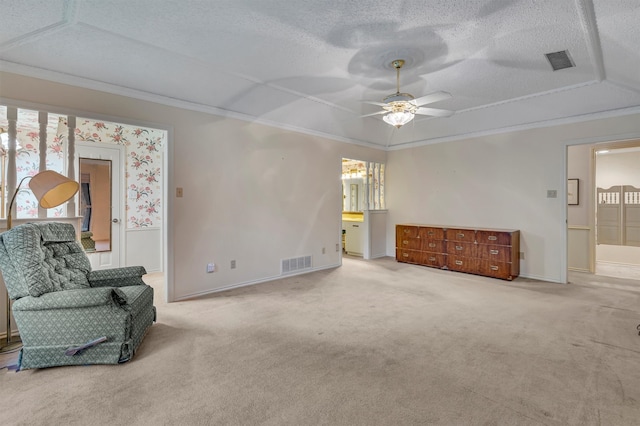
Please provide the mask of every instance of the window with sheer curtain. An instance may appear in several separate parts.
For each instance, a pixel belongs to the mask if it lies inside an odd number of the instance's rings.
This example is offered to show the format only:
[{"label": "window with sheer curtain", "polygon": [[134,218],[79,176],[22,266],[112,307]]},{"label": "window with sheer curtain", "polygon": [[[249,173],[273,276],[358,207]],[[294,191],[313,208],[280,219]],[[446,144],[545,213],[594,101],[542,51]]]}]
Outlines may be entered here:
[{"label": "window with sheer curtain", "polygon": [[[19,108],[17,112],[16,131],[16,154],[15,158],[16,178],[16,186],[25,176],[33,176],[39,172],[41,159],[45,158],[46,165],[45,169],[52,170],[64,175],[66,167],[64,141],[68,132],[66,121],[66,117],[55,114],[49,114],[27,109]],[[0,130],[2,141],[0,168],[0,193],[2,200],[2,208],[0,208],[0,216],[5,219],[7,215],[7,204],[13,194],[8,194],[7,187],[8,151],[8,135],[9,121],[6,106],[0,105]],[[16,196],[16,218],[38,218],[38,204],[28,185],[24,184]],[[46,211],[47,217],[63,217],[67,215],[64,205]],[[41,142],[40,121],[45,121],[41,118],[46,116],[45,129],[45,154],[41,153]]]},{"label": "window with sheer curtain", "polygon": [[384,179],[385,165],[381,163],[369,162],[367,164],[368,173],[367,171],[367,178],[369,205],[369,210],[382,210],[386,209],[384,186]]}]

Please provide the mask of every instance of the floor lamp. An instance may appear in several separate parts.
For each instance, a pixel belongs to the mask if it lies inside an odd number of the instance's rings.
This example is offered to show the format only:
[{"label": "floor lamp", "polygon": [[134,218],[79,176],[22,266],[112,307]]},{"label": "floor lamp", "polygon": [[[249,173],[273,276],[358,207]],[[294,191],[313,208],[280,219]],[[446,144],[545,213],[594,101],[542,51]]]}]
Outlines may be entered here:
[{"label": "floor lamp", "polygon": [[[12,211],[13,205],[23,183],[26,179],[30,179],[29,186],[42,208],[48,209],[56,207],[70,200],[77,192],[79,188],[78,182],[72,180],[52,170],[45,170],[33,176],[27,176],[22,179],[18,185],[12,197],[7,213],[7,230],[12,229]],[[11,332],[11,301],[8,294],[5,289],[6,295],[6,344],[0,348],[0,353],[11,352],[21,348],[23,343],[18,339],[12,339]]]}]

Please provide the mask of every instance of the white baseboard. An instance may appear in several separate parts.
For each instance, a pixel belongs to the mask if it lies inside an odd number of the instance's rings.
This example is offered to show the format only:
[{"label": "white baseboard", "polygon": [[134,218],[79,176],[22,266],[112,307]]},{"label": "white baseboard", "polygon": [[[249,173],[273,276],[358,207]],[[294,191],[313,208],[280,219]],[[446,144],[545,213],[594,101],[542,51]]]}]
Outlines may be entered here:
[{"label": "white baseboard", "polygon": [[315,268],[307,269],[297,273],[291,273],[284,275],[279,275],[261,279],[243,282],[208,290],[189,294],[175,298],[175,301],[182,301],[206,295],[234,289],[268,282],[280,279],[292,277],[294,276],[307,274],[312,272],[335,268],[341,266],[340,264],[334,264]]}]

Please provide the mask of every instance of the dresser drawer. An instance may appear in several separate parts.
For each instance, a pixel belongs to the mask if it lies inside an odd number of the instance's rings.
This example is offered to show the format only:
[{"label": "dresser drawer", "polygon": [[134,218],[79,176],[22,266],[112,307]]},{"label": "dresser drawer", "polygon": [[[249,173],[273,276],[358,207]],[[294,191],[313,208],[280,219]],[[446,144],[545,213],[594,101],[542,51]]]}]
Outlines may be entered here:
[{"label": "dresser drawer", "polygon": [[446,260],[447,256],[446,254],[436,253],[425,253],[422,259],[422,264],[426,266],[441,268],[445,267],[447,264]]},{"label": "dresser drawer", "polygon": [[424,252],[417,250],[408,250],[397,248],[396,251],[396,260],[400,262],[422,264],[426,254]]},{"label": "dresser drawer", "polygon": [[481,259],[500,262],[509,262],[513,260],[511,258],[512,254],[512,247],[510,246],[493,245],[483,244],[477,244],[477,257]]},{"label": "dresser drawer", "polygon": [[479,263],[478,259],[463,257],[462,256],[448,255],[447,258],[447,268],[454,271],[473,273],[477,273]]},{"label": "dresser drawer", "polygon": [[446,239],[450,241],[475,242],[475,231],[468,229],[455,229],[451,228],[446,230]]},{"label": "dresser drawer", "polygon": [[421,250],[432,253],[447,253],[446,246],[446,240],[422,239],[421,237],[420,241],[422,241]]},{"label": "dresser drawer", "polygon": [[469,257],[476,257],[477,247],[475,243],[464,242],[460,241],[447,241],[447,251],[446,251],[449,255]]},{"label": "dresser drawer", "polygon": [[423,240],[421,238],[403,237],[397,241],[397,248],[404,249],[421,250],[423,244]]},{"label": "dresser drawer", "polygon": [[476,232],[476,241],[480,244],[487,244],[508,246],[512,245],[512,236],[511,232],[506,232],[486,230],[480,230]]},{"label": "dresser drawer", "polygon": [[418,232],[420,237],[421,238],[435,240],[445,240],[444,232],[445,234],[444,229],[440,228],[430,227],[420,227]]},{"label": "dresser drawer", "polygon": [[396,225],[396,237],[397,241],[401,241],[408,238],[418,238],[418,234],[419,228],[418,226],[406,225]]},{"label": "dresser drawer", "polygon": [[478,267],[478,273],[486,276],[510,280],[518,275],[512,273],[512,263],[484,260],[480,260]]}]

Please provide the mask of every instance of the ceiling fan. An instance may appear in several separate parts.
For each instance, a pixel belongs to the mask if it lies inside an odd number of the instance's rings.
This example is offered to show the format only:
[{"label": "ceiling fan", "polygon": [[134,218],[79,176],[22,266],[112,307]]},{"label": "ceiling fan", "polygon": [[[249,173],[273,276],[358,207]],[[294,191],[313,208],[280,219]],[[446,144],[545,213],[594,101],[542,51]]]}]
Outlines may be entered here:
[{"label": "ceiling fan", "polygon": [[416,99],[412,94],[400,92],[400,70],[406,62],[402,59],[398,59],[391,62],[397,73],[397,92],[384,98],[382,102],[364,101],[367,103],[383,107],[381,111],[361,116],[365,117],[384,114],[383,119],[385,122],[398,128],[411,121],[416,114],[440,117],[447,117],[453,115],[454,111],[432,108],[422,107],[425,105],[447,99],[452,98],[451,94],[442,91],[436,92],[430,94]]}]

